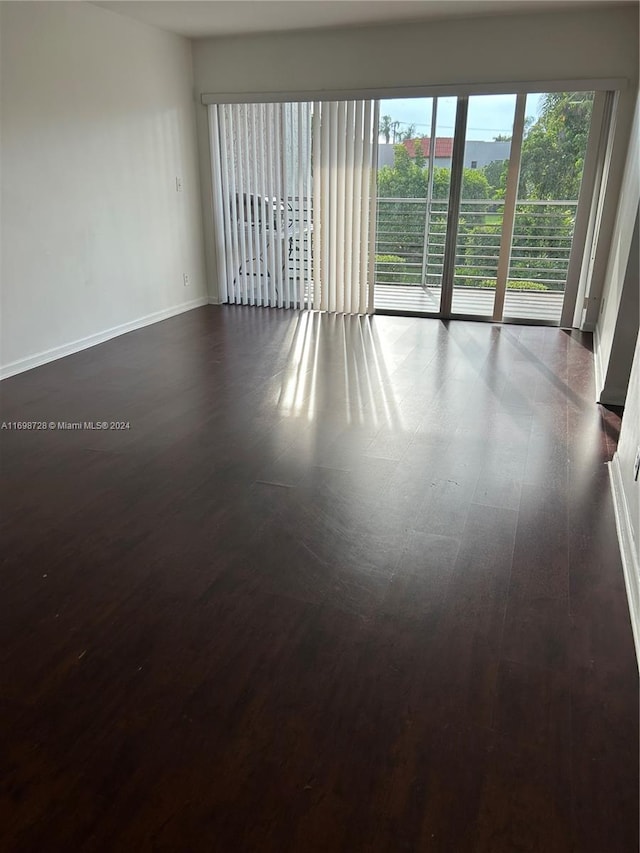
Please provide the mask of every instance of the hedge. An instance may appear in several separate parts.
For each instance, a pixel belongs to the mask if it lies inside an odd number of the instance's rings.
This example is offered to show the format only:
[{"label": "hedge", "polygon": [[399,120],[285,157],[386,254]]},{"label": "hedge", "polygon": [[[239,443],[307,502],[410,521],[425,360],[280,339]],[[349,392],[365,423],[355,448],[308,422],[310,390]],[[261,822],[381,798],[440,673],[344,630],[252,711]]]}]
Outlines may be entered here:
[{"label": "hedge", "polygon": [[[510,290],[547,291],[550,289],[544,283],[533,281],[509,280],[506,288]],[[456,283],[456,286],[487,288],[495,288],[496,284],[495,279],[485,280],[470,279],[465,281],[463,285]],[[456,278],[464,278],[464,276],[456,275]]]}]

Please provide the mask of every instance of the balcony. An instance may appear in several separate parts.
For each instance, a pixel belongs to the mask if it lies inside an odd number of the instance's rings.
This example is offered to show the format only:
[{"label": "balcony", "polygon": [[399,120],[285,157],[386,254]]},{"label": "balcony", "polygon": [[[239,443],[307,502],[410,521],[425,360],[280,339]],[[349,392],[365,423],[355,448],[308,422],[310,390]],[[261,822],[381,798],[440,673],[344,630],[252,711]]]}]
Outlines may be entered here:
[{"label": "balcony", "polygon": [[[411,198],[378,198],[375,277],[375,310],[427,313],[439,313],[448,205],[448,200],[434,200],[426,217],[427,200]],[[516,206],[511,258],[503,315],[507,319],[531,320],[551,324],[560,322],[577,205],[575,200],[519,200]],[[504,206],[503,200],[467,199],[461,202],[457,242],[452,313],[492,318]],[[305,301],[311,301],[313,284],[307,267],[311,253],[311,200],[306,198],[301,218],[297,197],[288,197],[290,240],[288,246],[290,280],[306,278]]]},{"label": "balcony", "polygon": [[[426,199],[398,198],[378,198],[375,279],[375,304],[377,309],[435,313],[439,311],[448,205],[448,200],[433,200],[428,217]],[[519,200],[516,206],[512,250],[504,310],[504,318],[536,320],[552,324],[560,321],[571,248],[577,200],[539,201]],[[492,317],[504,205],[502,200],[464,199],[461,203],[458,229],[452,312],[458,314]]]}]

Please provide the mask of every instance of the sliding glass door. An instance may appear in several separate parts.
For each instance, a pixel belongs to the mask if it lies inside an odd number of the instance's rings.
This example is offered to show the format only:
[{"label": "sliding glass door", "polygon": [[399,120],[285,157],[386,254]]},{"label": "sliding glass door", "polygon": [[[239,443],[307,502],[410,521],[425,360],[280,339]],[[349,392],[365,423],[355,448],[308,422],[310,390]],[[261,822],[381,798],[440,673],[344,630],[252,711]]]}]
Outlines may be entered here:
[{"label": "sliding glass door", "polygon": [[[376,311],[503,321],[527,321],[559,324],[564,307],[566,317],[565,293],[593,104],[593,92],[484,95],[382,102],[378,170],[378,206],[375,279]],[[421,127],[408,119],[421,115],[426,118]],[[388,143],[390,134],[395,132],[395,146]]]},{"label": "sliding glass door", "polygon": [[[605,123],[604,92],[596,99],[597,133],[590,130],[594,100],[592,91],[528,94],[467,95],[382,101],[360,100],[213,105],[209,107],[218,280],[223,301],[266,307],[301,308],[349,313],[390,312],[499,321],[570,323],[581,283],[582,249],[591,221],[591,190],[580,194],[585,161],[594,183],[601,122]],[[581,237],[573,247],[576,222]]]}]

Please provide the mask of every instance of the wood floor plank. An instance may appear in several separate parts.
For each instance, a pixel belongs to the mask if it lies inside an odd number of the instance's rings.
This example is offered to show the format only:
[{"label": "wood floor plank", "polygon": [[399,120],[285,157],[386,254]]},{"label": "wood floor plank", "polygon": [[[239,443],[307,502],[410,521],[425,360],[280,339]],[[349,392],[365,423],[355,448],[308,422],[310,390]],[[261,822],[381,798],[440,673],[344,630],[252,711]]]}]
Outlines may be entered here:
[{"label": "wood floor plank", "polygon": [[[627,853],[638,845],[638,679],[606,466],[615,449],[621,416],[594,405],[591,336],[544,327],[501,326],[400,317],[357,317],[209,305],[3,381],[1,387],[2,421],[54,421],[54,430],[1,429],[0,750],[0,848],[9,851],[192,851],[196,853],[409,853],[441,851]],[[60,422],[127,421],[123,430],[62,429]]]}]

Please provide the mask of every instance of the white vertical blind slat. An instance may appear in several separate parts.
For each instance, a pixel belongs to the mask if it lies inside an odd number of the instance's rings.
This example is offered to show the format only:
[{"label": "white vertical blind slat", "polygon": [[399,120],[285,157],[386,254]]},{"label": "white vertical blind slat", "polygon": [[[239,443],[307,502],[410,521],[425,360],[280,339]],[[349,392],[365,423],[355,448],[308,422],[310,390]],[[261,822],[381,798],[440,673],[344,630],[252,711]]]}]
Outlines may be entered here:
[{"label": "white vertical blind slat", "polygon": [[330,278],[328,283],[330,311],[336,311],[336,292],[338,272],[338,243],[339,237],[337,228],[338,220],[338,199],[339,185],[337,164],[338,148],[338,110],[339,106],[337,102],[332,102],[329,106],[330,134],[330,163],[329,167],[330,179],[329,213],[330,219],[329,229],[330,237]]},{"label": "white vertical blind slat", "polygon": [[267,247],[268,207],[268,191],[265,122],[266,111],[264,105],[260,104],[257,111],[257,125],[256,136],[258,143],[259,158],[258,165],[258,186],[260,198],[259,206],[261,226],[260,231],[261,277],[261,303],[264,307],[269,305],[269,263]]},{"label": "white vertical blind slat", "polygon": [[281,119],[282,163],[280,193],[284,207],[284,241],[283,246],[285,258],[284,267],[283,307],[291,308],[291,274],[292,248],[293,205],[287,179],[291,171],[290,140],[287,131],[287,121],[291,111],[290,105],[284,104],[280,114]]},{"label": "white vertical blind slat", "polygon": [[331,276],[331,244],[329,198],[331,189],[330,172],[330,103],[321,103],[321,124],[322,128],[320,152],[320,168],[322,178],[321,183],[322,188],[319,209],[316,217],[320,226],[319,238],[321,247],[321,275],[319,285],[321,291],[320,308],[324,311],[329,310],[329,304],[330,294],[329,283]]},{"label": "white vertical blind slat", "polygon": [[293,123],[296,127],[296,154],[295,189],[297,200],[296,206],[298,214],[297,220],[296,247],[298,258],[298,277],[295,290],[298,307],[304,307],[304,284],[305,250],[304,242],[306,221],[305,220],[304,178],[305,172],[304,160],[305,152],[305,124],[304,120],[305,104],[299,102],[294,109],[294,119]]},{"label": "white vertical blind slat", "polygon": [[320,240],[321,224],[319,213],[321,208],[320,203],[321,185],[320,150],[321,141],[320,126],[320,102],[314,102],[313,109],[313,139],[311,156],[309,160],[309,168],[313,159],[313,226],[312,241],[313,251],[313,308],[317,310],[320,308],[321,256],[321,244]]},{"label": "white vertical blind slat", "polygon": [[274,154],[273,147],[273,122],[274,104],[266,104],[265,108],[266,174],[266,192],[268,201],[267,208],[268,219],[264,221],[269,227],[264,229],[268,237],[268,256],[269,282],[268,303],[271,307],[276,305],[276,236],[274,230],[274,164],[273,160]]},{"label": "white vertical blind slat", "polygon": [[363,135],[364,105],[363,101],[357,101],[355,112],[354,145],[353,190],[353,220],[352,237],[353,241],[352,254],[352,269],[351,276],[352,282],[350,313],[358,313],[360,301],[360,253],[359,244],[360,236],[362,195],[361,176],[364,142]]},{"label": "white vertical blind slat", "polygon": [[283,303],[283,294],[284,286],[283,271],[285,260],[283,253],[283,218],[281,194],[281,184],[280,171],[282,163],[280,141],[280,117],[281,105],[277,104],[273,108],[272,119],[273,164],[274,172],[273,194],[274,216],[274,236],[277,266],[275,270],[274,287],[274,307],[281,307]]},{"label": "white vertical blind slat", "polygon": [[262,265],[261,260],[262,256],[261,237],[261,199],[263,192],[259,177],[259,153],[262,147],[258,144],[256,122],[259,105],[249,110],[249,130],[251,141],[252,193],[250,197],[250,215],[249,220],[252,225],[250,229],[254,245],[253,249],[254,265],[254,304],[262,305]]},{"label": "white vertical blind slat", "polygon": [[247,300],[249,305],[255,305],[255,243],[254,230],[251,226],[252,215],[251,206],[251,198],[253,190],[251,171],[251,162],[249,127],[248,117],[249,105],[243,105],[241,110],[242,116],[242,131],[239,135],[238,140],[241,145],[244,175],[244,192],[241,201],[243,213],[243,221],[242,225],[247,247],[247,255],[245,261],[247,265]]},{"label": "white vertical blind slat", "polygon": [[290,103],[285,105],[285,121],[283,135],[285,140],[284,151],[287,158],[287,167],[285,171],[285,194],[288,200],[288,222],[289,230],[288,255],[289,259],[288,272],[288,293],[286,307],[291,307],[295,305],[295,298],[297,275],[296,233],[297,225],[296,198],[296,128],[294,122],[294,104]]},{"label": "white vertical blind slat", "polygon": [[305,226],[304,203],[304,167],[303,163],[304,149],[303,144],[304,122],[303,105],[300,101],[297,106],[297,191],[298,201],[297,205],[298,215],[297,240],[298,266],[298,278],[296,295],[298,307],[304,307],[304,230]]},{"label": "white vertical blind slat", "polygon": [[363,158],[361,172],[361,221],[359,245],[360,249],[360,272],[359,276],[360,294],[358,309],[358,313],[364,313],[367,307],[368,285],[368,265],[369,247],[368,243],[370,208],[369,200],[370,180],[371,148],[371,122],[372,110],[370,101],[365,101],[364,106],[363,131]]},{"label": "white vertical blind slat", "polygon": [[346,121],[346,102],[338,102],[337,131],[338,145],[335,166],[338,186],[337,193],[337,211],[336,232],[337,236],[336,249],[336,293],[335,310],[340,313],[344,313],[345,291],[345,208],[347,186],[345,165],[346,149],[346,136],[347,132]]},{"label": "white vertical blind slat", "polygon": [[377,206],[377,171],[378,149],[379,117],[379,101],[374,101],[371,131],[371,141],[369,171],[369,200],[370,204],[369,231],[367,243],[368,253],[367,298],[366,305],[361,308],[368,313],[374,313],[375,249]]},{"label": "white vertical blind slat", "polygon": [[221,156],[225,146],[220,141],[220,128],[217,106],[210,106],[208,110],[211,152],[212,184],[212,196],[214,223],[218,292],[221,301],[228,301],[227,263],[225,246],[229,240],[228,219],[224,215],[224,199],[228,197],[227,180],[227,173],[223,175],[221,167]]},{"label": "white vertical blind slat", "polygon": [[306,111],[306,173],[306,205],[307,227],[306,243],[307,251],[307,261],[305,281],[307,296],[307,308],[313,307],[313,286],[312,282],[313,276],[313,271],[312,267],[313,259],[312,242],[313,230],[313,200],[314,190],[312,174],[312,136],[313,132],[312,117],[312,104],[308,103]]},{"label": "white vertical blind slat", "polygon": [[287,262],[285,243],[287,216],[286,198],[282,199],[282,183],[283,149],[281,134],[282,126],[282,105],[277,105],[274,116],[274,137],[275,187],[276,229],[276,242],[278,256],[277,283],[277,290],[276,307],[284,307],[284,297],[285,283],[284,268]]},{"label": "white vertical blind slat", "polygon": [[229,148],[228,114],[229,110],[228,106],[221,105],[217,107],[220,131],[220,159],[224,196],[222,201],[225,224],[225,244],[227,264],[227,299],[231,302],[236,302],[236,291],[238,260],[238,238],[233,215],[233,210],[229,201],[235,197],[235,169],[228,156]]},{"label": "white vertical blind slat", "polygon": [[238,140],[241,135],[241,122],[240,107],[233,104],[230,113],[230,125],[233,161],[236,174],[235,185],[235,192],[230,201],[234,216],[234,226],[238,234],[238,247],[239,251],[237,279],[238,279],[239,297],[238,301],[242,304],[247,304],[247,290],[248,284],[246,259],[247,253],[246,235],[245,235],[242,198],[245,189],[241,147]]},{"label": "white vertical blind slat", "polygon": [[355,103],[351,101],[346,104],[346,134],[345,171],[344,242],[344,260],[343,289],[344,295],[342,311],[349,313],[352,311],[352,274],[353,206],[354,150],[356,133],[355,118]]}]

